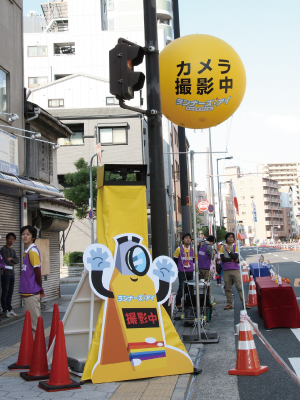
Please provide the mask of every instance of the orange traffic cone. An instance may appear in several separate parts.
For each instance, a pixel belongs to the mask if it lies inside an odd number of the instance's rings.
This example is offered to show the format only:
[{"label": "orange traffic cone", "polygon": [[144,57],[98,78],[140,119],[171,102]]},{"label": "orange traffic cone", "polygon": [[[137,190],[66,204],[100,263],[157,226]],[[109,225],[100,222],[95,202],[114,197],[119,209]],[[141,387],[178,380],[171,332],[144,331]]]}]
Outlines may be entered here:
[{"label": "orange traffic cone", "polygon": [[35,338],[34,342],[32,358],[30,366],[30,371],[26,372],[21,372],[20,375],[24,380],[29,381],[34,381],[49,378],[50,372],[48,369],[47,356],[45,338],[43,323],[43,318],[39,315],[37,326]]},{"label": "orange traffic cone", "polygon": [[257,297],[256,288],[252,274],[250,277],[250,281],[248,295],[248,305],[251,306],[257,306]]},{"label": "orange traffic cone", "polygon": [[63,323],[59,320],[56,336],[53,355],[53,359],[51,368],[50,377],[48,381],[43,381],[39,382],[39,387],[43,389],[48,392],[52,392],[57,391],[79,389],[80,387],[80,383],[70,379],[69,374],[67,355],[65,341]]},{"label": "orange traffic cone", "polygon": [[248,283],[249,281],[249,277],[246,265],[244,262],[243,264],[242,279],[243,283]]},{"label": "orange traffic cone", "polygon": [[59,310],[58,304],[56,302],[54,305],[53,312],[51,328],[49,340],[48,347],[48,352],[50,348],[53,341],[55,337],[59,321],[60,321]]},{"label": "orange traffic cone", "polygon": [[33,349],[33,338],[31,322],[31,318],[30,311],[26,311],[22,334],[18,359],[16,363],[9,366],[8,369],[11,370],[29,369],[32,357]]},{"label": "orange traffic cone", "polygon": [[236,368],[228,371],[229,375],[235,375],[256,376],[262,374],[268,370],[268,366],[261,366],[259,360],[257,352],[250,325],[246,318],[248,313],[243,309],[240,313],[239,337],[237,355]]}]

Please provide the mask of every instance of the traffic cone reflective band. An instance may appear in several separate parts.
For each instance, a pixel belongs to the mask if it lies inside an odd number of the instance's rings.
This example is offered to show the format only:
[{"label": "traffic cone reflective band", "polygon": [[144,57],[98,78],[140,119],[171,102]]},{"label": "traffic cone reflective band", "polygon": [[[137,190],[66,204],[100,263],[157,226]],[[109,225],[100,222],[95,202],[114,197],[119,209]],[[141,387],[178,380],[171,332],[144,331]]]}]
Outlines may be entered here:
[{"label": "traffic cone reflective band", "polygon": [[250,279],[248,295],[248,305],[251,306],[257,306],[257,296],[255,283],[252,274],[250,278]]},{"label": "traffic cone reflective band", "polygon": [[80,388],[80,383],[70,379],[69,374],[67,355],[65,341],[63,325],[62,321],[59,321],[56,336],[53,355],[53,359],[51,368],[50,377],[48,381],[43,381],[39,382],[39,387],[49,392],[78,389]]},{"label": "traffic cone reflective band", "polygon": [[53,341],[55,337],[59,321],[60,321],[59,310],[58,304],[56,303],[55,303],[53,308],[53,312],[51,328],[49,340],[48,347],[48,352],[50,348]]},{"label": "traffic cone reflective band", "polygon": [[249,281],[249,277],[247,269],[245,262],[243,265],[242,278],[243,283],[248,283]]},{"label": "traffic cone reflective band", "polygon": [[35,338],[34,342],[32,358],[30,366],[30,371],[26,372],[21,372],[20,375],[24,380],[29,381],[34,381],[44,379],[48,379],[50,375],[50,371],[48,369],[47,356],[45,339],[43,323],[43,318],[39,315],[37,326]]},{"label": "traffic cone reflective band", "polygon": [[236,368],[228,371],[229,375],[235,375],[256,376],[262,374],[268,370],[268,366],[261,366],[259,360],[257,352],[250,325],[246,318],[247,318],[247,314],[244,310],[240,312],[240,318],[239,337],[237,355]]},{"label": "traffic cone reflective band", "polygon": [[26,311],[21,340],[20,344],[20,348],[17,362],[9,366],[8,369],[11,370],[29,369],[32,357],[33,349],[33,338],[31,322],[31,318],[30,311]]}]

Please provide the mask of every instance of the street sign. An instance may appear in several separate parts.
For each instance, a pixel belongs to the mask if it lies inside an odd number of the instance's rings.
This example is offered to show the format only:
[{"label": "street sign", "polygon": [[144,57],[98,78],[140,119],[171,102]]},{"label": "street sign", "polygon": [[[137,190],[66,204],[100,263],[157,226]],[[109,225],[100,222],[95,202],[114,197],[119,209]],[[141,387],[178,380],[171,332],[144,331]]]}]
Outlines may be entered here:
[{"label": "street sign", "polygon": [[93,218],[93,211],[91,210],[89,210],[88,216],[90,220]]},{"label": "street sign", "polygon": [[208,208],[210,204],[207,200],[201,199],[203,200],[198,201],[196,205],[197,211],[201,213],[208,210]]},{"label": "street sign", "polygon": [[214,212],[214,206],[210,204],[208,207],[208,211],[211,213]]}]

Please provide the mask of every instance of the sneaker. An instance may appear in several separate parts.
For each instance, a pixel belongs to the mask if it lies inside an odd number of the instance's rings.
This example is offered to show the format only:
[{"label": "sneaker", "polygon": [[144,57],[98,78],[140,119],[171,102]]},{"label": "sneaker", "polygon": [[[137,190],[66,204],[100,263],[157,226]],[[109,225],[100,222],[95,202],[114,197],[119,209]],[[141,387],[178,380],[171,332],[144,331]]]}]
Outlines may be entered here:
[{"label": "sneaker", "polygon": [[10,314],[12,317],[16,317],[19,315],[17,314],[12,310],[11,309]]},{"label": "sneaker", "polygon": [[7,312],[6,310],[5,316],[8,318],[12,318],[13,317],[8,310]]}]

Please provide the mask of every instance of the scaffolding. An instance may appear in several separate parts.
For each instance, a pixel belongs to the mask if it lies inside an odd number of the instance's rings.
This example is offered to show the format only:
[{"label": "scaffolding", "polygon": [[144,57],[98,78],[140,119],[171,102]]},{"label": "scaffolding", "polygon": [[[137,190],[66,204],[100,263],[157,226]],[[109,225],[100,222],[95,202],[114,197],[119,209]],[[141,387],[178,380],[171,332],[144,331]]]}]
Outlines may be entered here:
[{"label": "scaffolding", "polygon": [[63,32],[68,31],[68,1],[51,1],[53,2],[48,1],[47,3],[42,3],[41,6],[44,16],[44,20],[42,26],[43,32],[49,33],[52,32]]}]

